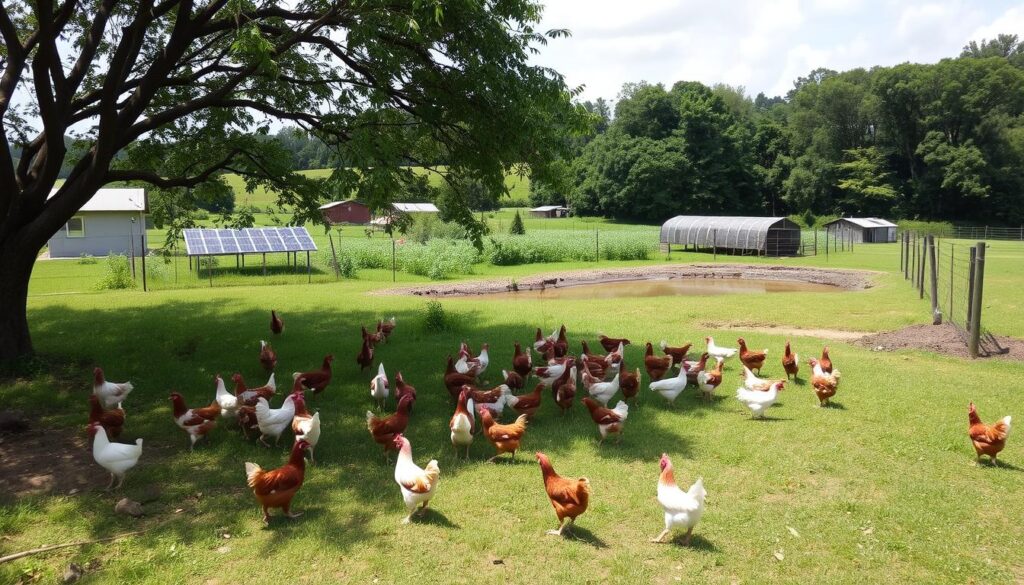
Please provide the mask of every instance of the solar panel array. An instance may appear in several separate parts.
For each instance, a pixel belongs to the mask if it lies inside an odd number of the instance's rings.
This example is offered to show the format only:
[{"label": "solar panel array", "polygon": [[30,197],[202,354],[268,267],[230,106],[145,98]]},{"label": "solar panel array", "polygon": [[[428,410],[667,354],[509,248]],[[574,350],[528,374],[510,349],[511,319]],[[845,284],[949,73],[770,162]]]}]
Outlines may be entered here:
[{"label": "solar panel array", "polygon": [[305,227],[264,227],[263,228],[227,229],[187,229],[183,231],[188,256],[247,254],[254,253],[316,251],[317,247]]}]

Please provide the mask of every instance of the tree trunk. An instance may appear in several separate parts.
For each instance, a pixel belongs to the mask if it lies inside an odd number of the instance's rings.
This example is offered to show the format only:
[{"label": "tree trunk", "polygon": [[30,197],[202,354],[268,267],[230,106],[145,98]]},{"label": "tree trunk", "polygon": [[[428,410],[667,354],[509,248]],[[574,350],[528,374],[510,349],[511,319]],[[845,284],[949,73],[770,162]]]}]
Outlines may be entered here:
[{"label": "tree trunk", "polygon": [[27,319],[27,299],[28,285],[35,259],[35,253],[22,247],[5,244],[0,249],[0,364],[11,363],[29,356],[34,353]]}]

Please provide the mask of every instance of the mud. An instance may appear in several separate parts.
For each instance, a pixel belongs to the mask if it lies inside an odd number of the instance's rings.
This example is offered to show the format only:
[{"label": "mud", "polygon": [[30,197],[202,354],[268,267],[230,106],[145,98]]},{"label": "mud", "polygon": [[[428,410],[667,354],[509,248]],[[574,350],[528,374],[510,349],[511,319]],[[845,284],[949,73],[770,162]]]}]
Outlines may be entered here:
[{"label": "mud", "polygon": [[[877,351],[894,351],[904,349],[918,349],[958,357],[969,358],[969,351],[961,332],[953,325],[945,324],[936,326],[924,324],[910,326],[897,330],[868,335],[856,340],[855,344]],[[1024,360],[1024,340],[1015,338],[996,336],[995,340],[999,347],[1007,351],[1003,353],[995,353],[979,356],[984,358]],[[986,347],[994,348],[991,343],[986,343]]]}]

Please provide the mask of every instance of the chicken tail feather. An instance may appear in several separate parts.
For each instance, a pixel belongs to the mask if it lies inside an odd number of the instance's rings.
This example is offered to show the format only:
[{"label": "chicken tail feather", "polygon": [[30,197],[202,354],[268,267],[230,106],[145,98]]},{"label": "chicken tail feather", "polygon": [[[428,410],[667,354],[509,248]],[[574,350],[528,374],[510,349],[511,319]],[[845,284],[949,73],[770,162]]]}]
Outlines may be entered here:
[{"label": "chicken tail feather", "polygon": [[248,486],[253,488],[259,477],[263,472],[263,469],[257,464],[250,462],[245,462],[245,466]]}]

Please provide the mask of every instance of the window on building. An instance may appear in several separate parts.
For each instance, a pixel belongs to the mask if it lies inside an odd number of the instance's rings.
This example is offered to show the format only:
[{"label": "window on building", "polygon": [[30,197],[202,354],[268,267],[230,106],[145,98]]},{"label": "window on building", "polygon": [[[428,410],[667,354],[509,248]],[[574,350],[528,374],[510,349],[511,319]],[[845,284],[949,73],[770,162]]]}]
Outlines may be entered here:
[{"label": "window on building", "polygon": [[80,216],[75,216],[68,221],[66,225],[66,234],[68,238],[77,237],[84,237],[85,235],[84,218]]}]

